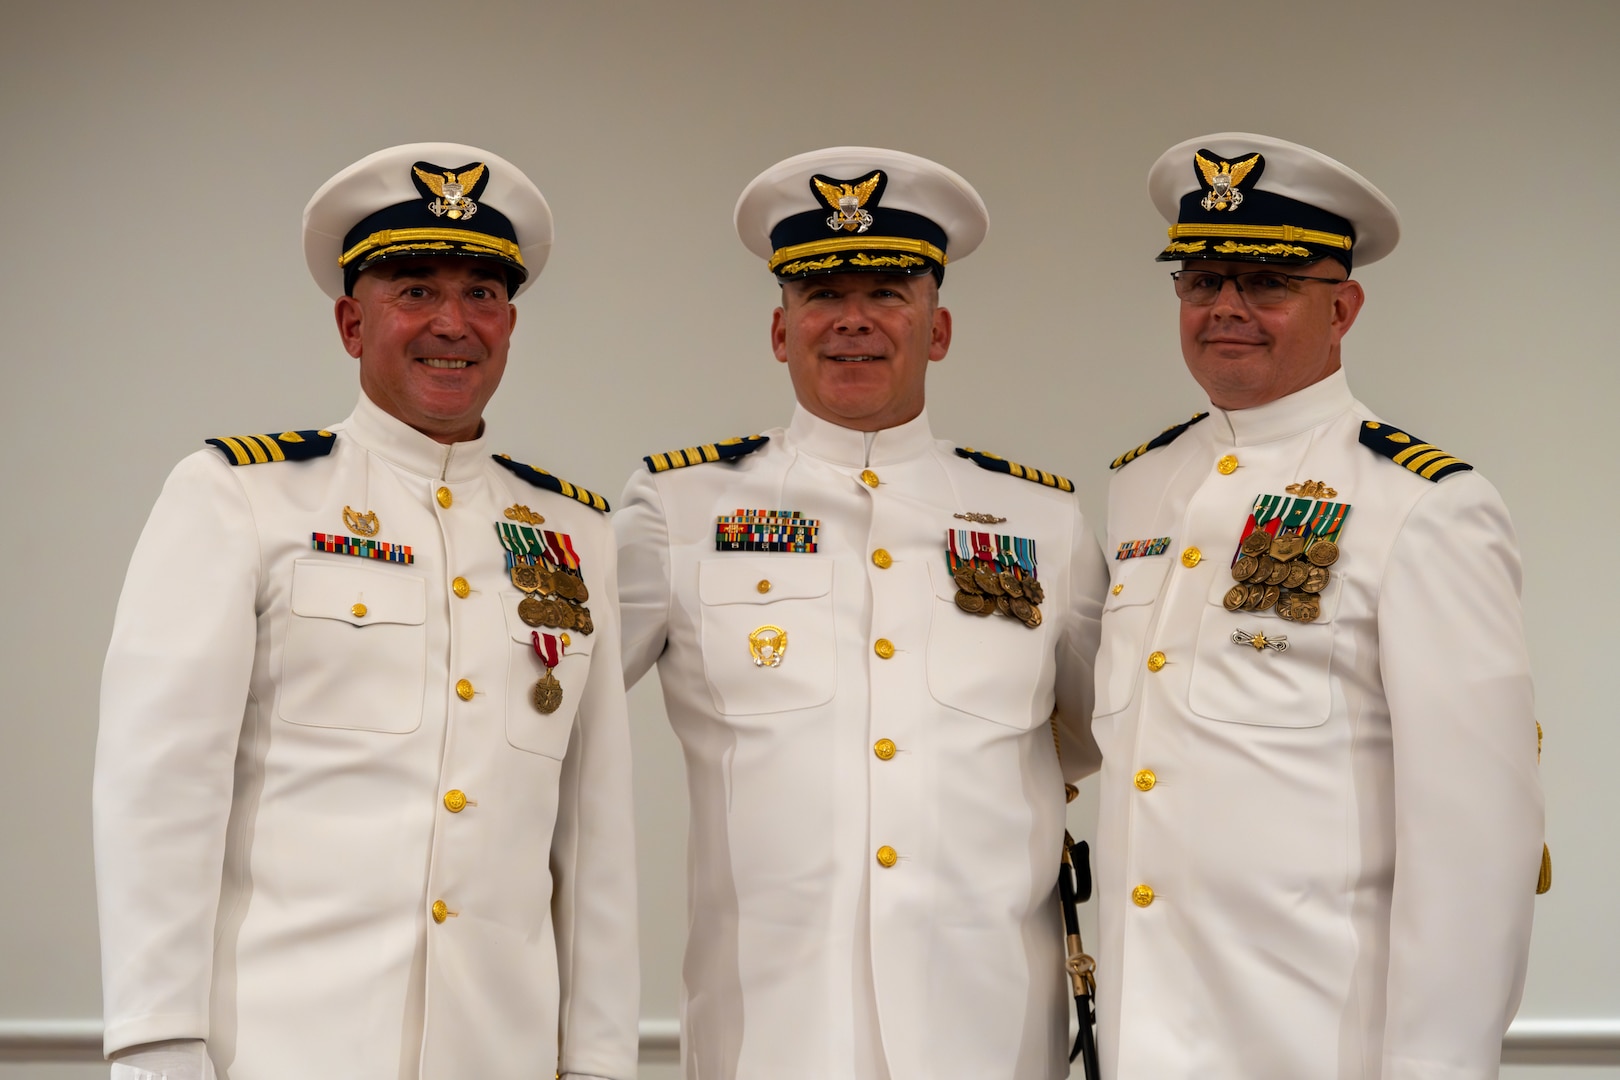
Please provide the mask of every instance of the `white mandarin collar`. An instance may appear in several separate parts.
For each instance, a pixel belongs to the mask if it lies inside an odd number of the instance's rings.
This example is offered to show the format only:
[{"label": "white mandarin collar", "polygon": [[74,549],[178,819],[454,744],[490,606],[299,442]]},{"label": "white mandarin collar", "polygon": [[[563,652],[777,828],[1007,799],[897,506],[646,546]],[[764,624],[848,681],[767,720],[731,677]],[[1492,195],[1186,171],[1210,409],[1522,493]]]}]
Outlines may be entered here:
[{"label": "white mandarin collar", "polygon": [[865,432],[836,425],[813,415],[801,405],[796,405],[793,419],[786,432],[793,446],[803,452],[833,464],[858,468],[899,462],[920,456],[932,448],[934,442],[925,410],[912,420],[899,426],[874,432]]},{"label": "white mandarin collar", "polygon": [[1349,409],[1355,401],[1342,368],[1319,381],[1280,399],[1249,409],[1230,411],[1212,407],[1210,420],[1216,439],[1237,446],[1261,444],[1297,435],[1320,425]]},{"label": "white mandarin collar", "polygon": [[409,471],[428,478],[465,482],[477,476],[489,455],[484,434],[473,440],[448,444],[439,443],[382,410],[363,391],[354,411],[340,426],[343,435],[352,438],[367,450]]}]

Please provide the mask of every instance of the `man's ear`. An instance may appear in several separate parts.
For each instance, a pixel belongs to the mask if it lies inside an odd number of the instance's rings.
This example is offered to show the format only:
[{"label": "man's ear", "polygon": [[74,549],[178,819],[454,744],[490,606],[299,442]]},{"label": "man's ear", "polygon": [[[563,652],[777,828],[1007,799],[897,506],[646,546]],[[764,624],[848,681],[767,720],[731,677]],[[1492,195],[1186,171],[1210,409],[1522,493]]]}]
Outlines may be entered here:
[{"label": "man's ear", "polygon": [[778,362],[787,363],[785,309],[779,306],[773,312],[770,333],[773,354]]},{"label": "man's ear", "polygon": [[1330,328],[1332,344],[1337,345],[1352,327],[1365,301],[1365,293],[1359,282],[1350,279],[1334,287],[1333,307]]},{"label": "man's ear", "polygon": [[344,347],[350,356],[357,359],[361,357],[363,351],[361,331],[362,321],[362,307],[354,297],[346,295],[336,301],[334,307],[334,315]]},{"label": "man's ear", "polygon": [[953,324],[949,308],[937,307],[933,314],[929,354],[929,361],[939,361],[944,359],[951,344]]}]

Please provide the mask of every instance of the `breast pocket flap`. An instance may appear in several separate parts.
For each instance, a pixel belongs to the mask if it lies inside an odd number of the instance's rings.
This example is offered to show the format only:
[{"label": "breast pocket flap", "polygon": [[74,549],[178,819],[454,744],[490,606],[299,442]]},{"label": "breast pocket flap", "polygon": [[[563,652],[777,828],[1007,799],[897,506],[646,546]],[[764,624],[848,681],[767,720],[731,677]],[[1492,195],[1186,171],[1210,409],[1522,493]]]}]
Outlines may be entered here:
[{"label": "breast pocket flap", "polygon": [[420,625],[425,622],[426,597],[423,581],[402,572],[362,566],[351,566],[315,560],[299,560],[294,567],[291,592],[291,610],[297,617],[339,620],[357,626],[384,624]]},{"label": "breast pocket flap", "polygon": [[699,568],[699,598],[704,605],[766,605],[785,600],[814,599],[829,595],[832,587],[832,562],[824,558],[722,559],[704,561]]}]

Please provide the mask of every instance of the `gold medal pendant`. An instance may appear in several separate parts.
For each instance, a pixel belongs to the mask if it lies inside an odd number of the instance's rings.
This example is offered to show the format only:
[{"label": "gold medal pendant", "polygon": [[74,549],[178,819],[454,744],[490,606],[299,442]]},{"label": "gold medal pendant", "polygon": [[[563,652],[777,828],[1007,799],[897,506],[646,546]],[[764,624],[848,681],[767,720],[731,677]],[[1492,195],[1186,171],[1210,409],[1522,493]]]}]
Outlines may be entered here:
[{"label": "gold medal pendant", "polygon": [[531,692],[531,701],[535,709],[543,714],[552,714],[559,708],[563,698],[562,686],[548,668],[542,678],[536,682]]},{"label": "gold medal pendant", "polygon": [[550,634],[543,635],[536,631],[530,634],[534,650],[544,669],[544,673],[531,690],[531,703],[538,712],[548,715],[555,712],[563,701],[563,688],[552,671],[559,664],[566,647],[564,640]]}]

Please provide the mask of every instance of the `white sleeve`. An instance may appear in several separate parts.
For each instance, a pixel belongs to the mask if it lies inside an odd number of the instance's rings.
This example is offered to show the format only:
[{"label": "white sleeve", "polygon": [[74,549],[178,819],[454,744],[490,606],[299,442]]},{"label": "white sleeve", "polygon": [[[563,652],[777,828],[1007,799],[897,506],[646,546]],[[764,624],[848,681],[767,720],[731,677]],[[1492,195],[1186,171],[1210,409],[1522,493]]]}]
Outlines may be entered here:
[{"label": "white sleeve", "polygon": [[550,855],[554,879],[553,911],[560,980],[559,1073],[629,1080],[637,1075],[639,995],[638,917],[629,723],[620,656],[618,588],[611,531],[603,529],[600,556],[606,565],[606,595],[596,601],[595,652],[560,778],[558,816]]},{"label": "white sleeve", "polygon": [[1068,625],[1056,651],[1056,719],[1064,781],[1072,783],[1100,768],[1101,755],[1090,728],[1095,697],[1095,661],[1100,641],[1101,615],[1108,576],[1097,541],[1075,502],[1069,563]]},{"label": "white sleeve", "polygon": [[1494,487],[1474,473],[1441,482],[1415,506],[1394,545],[1380,593],[1378,612],[1380,665],[1391,718],[1396,840],[1383,1080],[1490,1080],[1498,1076],[1501,1041],[1522,995],[1543,834],[1543,801],[1537,770],[1532,688],[1520,600],[1520,562],[1511,521]]},{"label": "white sleeve", "polygon": [[655,479],[650,472],[638,469],[629,481],[613,520],[617,539],[623,635],[624,686],[632,686],[656,663],[666,644],[671,595],[668,529]]},{"label": "white sleeve", "polygon": [[182,460],[168,479],[134,551],[119,604],[103,674],[93,794],[93,828],[101,941],[106,1051],[140,1044],[207,1037],[213,937],[234,779],[234,760],[248,694],[256,640],[256,599],[262,566],[251,509],[237,477],[211,450]]},{"label": "white sleeve", "polygon": [[216,1074],[203,1042],[199,1040],[172,1040],[164,1042],[141,1045],[116,1054],[111,1069],[110,1080],[216,1080]]}]

